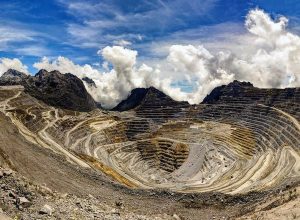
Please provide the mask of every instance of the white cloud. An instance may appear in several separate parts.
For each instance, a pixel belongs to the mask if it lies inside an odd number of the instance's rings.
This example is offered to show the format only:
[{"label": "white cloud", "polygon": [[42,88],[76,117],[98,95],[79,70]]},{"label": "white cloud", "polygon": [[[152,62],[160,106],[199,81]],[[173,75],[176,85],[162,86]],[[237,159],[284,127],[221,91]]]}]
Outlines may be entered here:
[{"label": "white cloud", "polygon": [[198,89],[191,94],[187,95],[187,99],[192,103],[199,103],[214,87],[222,84],[226,84],[234,79],[249,81],[260,87],[275,87],[280,88],[287,87],[300,86],[300,37],[285,30],[288,20],[284,17],[280,17],[277,21],[273,21],[268,14],[258,9],[250,11],[246,18],[245,25],[248,31],[253,35],[254,43],[250,44],[252,48],[247,47],[248,42],[244,42],[245,47],[242,55],[238,55],[233,53],[220,51],[214,54],[211,53],[202,46],[182,45],[174,45],[170,47],[168,58],[169,63],[175,72],[184,73],[187,80],[196,84]]},{"label": "white cloud", "polygon": [[130,41],[127,41],[122,39],[120,40],[116,40],[113,42],[115,45],[124,46],[122,47],[129,46],[132,44]]},{"label": "white cloud", "polygon": [[[126,11],[120,9],[119,5],[108,0],[98,1],[87,1],[79,0],[71,2],[67,0],[58,0],[67,10],[69,14],[76,17],[76,21],[80,21],[80,24],[76,23],[68,23],[67,31],[69,35],[67,43],[74,46],[75,45],[82,48],[94,48],[105,47],[115,41],[120,41],[124,39],[133,43],[140,43],[145,37],[142,33],[161,33],[161,30],[171,30],[175,27],[182,26],[186,28],[187,18],[192,17],[202,18],[209,15],[210,11],[216,6],[219,0],[202,0],[200,4],[198,0],[191,0],[187,2],[180,0],[175,0],[168,2],[164,2],[160,0],[146,1],[134,1],[131,6],[137,9],[134,13]],[[115,43],[115,45],[123,46],[127,45]],[[185,13],[190,12],[189,16]],[[145,10],[140,10],[142,8]]]},{"label": "white cloud", "polygon": [[251,49],[255,49],[253,45],[254,36],[247,31],[242,23],[225,22],[220,24],[212,25],[205,26],[205,25],[190,29],[185,29],[174,32],[165,37],[161,37],[156,41],[145,43],[141,45],[135,45],[135,48],[142,49],[148,52],[153,56],[158,57],[162,57],[167,56],[169,52],[169,48],[173,45],[192,45],[198,47],[198,45],[202,45],[211,52],[216,53],[221,50],[226,51],[231,51],[238,54],[242,54],[246,46],[247,52]]},{"label": "white cloud", "polygon": [[[34,65],[37,68],[44,68],[50,70],[56,69],[64,73],[69,72],[77,75],[81,78],[86,75],[95,81],[97,88],[88,88],[89,91],[97,101],[101,102],[106,107],[112,107],[125,98],[133,88],[154,86],[177,100],[186,100],[192,103],[199,103],[214,87],[231,82],[233,79],[248,81],[259,87],[285,87],[300,86],[300,37],[285,30],[289,21],[286,18],[282,17],[276,21],[272,20],[270,16],[261,10],[256,9],[250,11],[246,18],[245,25],[246,29],[249,33],[246,38],[238,36],[239,42],[244,49],[233,52],[227,51],[210,51],[202,45],[197,46],[193,45],[172,45],[169,49],[169,53],[165,59],[155,60],[155,65],[137,64],[137,51],[118,46],[108,46],[97,53],[105,59],[103,66],[106,72],[102,72],[93,68],[89,65],[80,66],[75,64],[66,58],[61,57],[51,62],[46,58]],[[181,80],[196,89],[190,93],[184,92],[179,88],[175,88],[171,85],[176,83]],[[110,63],[113,68],[109,69]],[[237,51],[243,53],[235,53]]]},{"label": "white cloud", "polygon": [[28,45],[30,46],[25,46],[18,48],[13,49],[13,50],[16,54],[23,55],[34,56],[41,57],[51,53],[47,48],[41,45]]},{"label": "white cloud", "polygon": [[109,63],[106,61],[105,60],[102,64],[102,68],[106,71],[110,70],[109,69]]},{"label": "white cloud", "polygon": [[143,36],[139,34],[135,37],[140,41],[143,40]]},{"label": "white cloud", "polygon": [[131,50],[120,46],[116,46],[110,47],[108,46],[103,49],[98,51],[98,54],[103,56],[105,60],[106,60],[113,64],[115,69],[122,71],[122,70],[127,71],[127,70],[131,70],[134,65],[135,65],[136,61],[137,51]]},{"label": "white cloud", "polygon": [[33,39],[36,34],[36,33],[27,30],[21,29],[15,26],[14,27],[8,26],[1,26],[0,24],[0,50],[3,51],[7,51],[14,47],[12,47],[10,44],[16,42],[28,42],[33,41]]},{"label": "white cloud", "polygon": [[[6,21],[4,25],[0,23],[0,51],[4,51],[12,53],[13,52],[18,55],[23,56],[23,55],[34,56],[39,56],[37,57],[50,55],[52,50],[45,45],[45,39],[50,40],[57,40],[52,34],[50,36],[43,28],[43,31],[39,31],[37,27],[32,27],[30,28],[23,24],[18,22]],[[61,37],[59,40],[61,41]]]},{"label": "white cloud", "polygon": [[[96,101],[100,102],[105,107],[109,108],[118,104],[121,100],[125,99],[132,89],[139,87],[148,87],[152,85],[163,90],[177,91],[179,89],[173,89],[170,85],[171,81],[167,79],[162,79],[160,76],[160,71],[144,64],[139,67],[136,66],[136,60],[137,52],[133,50],[128,49],[118,46],[114,46],[112,47],[106,47],[98,52],[106,60],[105,65],[107,69],[107,72],[101,72],[89,65],[84,65],[82,66],[75,64],[70,60],[64,57],[59,57],[52,61],[45,57],[41,61],[34,64],[34,67],[38,69],[45,69],[49,71],[57,70],[63,73],[67,73],[69,72],[76,75],[80,78],[82,78],[86,76],[94,80],[97,88],[90,87],[85,83],[87,89]],[[113,68],[109,71],[108,62],[112,64]]]},{"label": "white cloud", "polygon": [[8,70],[10,69],[14,69],[28,74],[27,66],[23,64],[22,63],[19,59],[15,58],[14,59],[4,58],[0,58],[0,76]]}]

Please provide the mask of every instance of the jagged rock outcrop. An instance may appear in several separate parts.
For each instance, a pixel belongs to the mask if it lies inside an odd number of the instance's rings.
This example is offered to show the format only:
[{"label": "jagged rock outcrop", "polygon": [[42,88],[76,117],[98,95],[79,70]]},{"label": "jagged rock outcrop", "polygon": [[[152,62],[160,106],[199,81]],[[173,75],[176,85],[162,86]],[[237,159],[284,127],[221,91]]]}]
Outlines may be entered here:
[{"label": "jagged rock outcrop", "polygon": [[152,105],[154,109],[155,107],[159,106],[160,107],[167,106],[171,106],[184,103],[187,104],[189,103],[185,102],[178,102],[173,100],[173,99],[157,89],[153,87],[148,87],[150,88],[137,88],[132,90],[130,96],[129,94],[128,98],[120,102],[117,106],[113,108],[113,110],[118,111],[125,111],[136,108],[141,108],[144,106]]},{"label": "jagged rock outcrop", "polygon": [[79,111],[89,111],[94,109],[98,106],[91,96],[87,91],[82,81],[77,77],[69,73],[65,74],[62,74],[58,71],[53,71],[49,72],[45,70],[41,70],[34,76],[30,76],[15,70],[9,70],[0,77],[1,85],[20,85],[24,86],[26,92],[32,96],[50,105],[67,109]]}]

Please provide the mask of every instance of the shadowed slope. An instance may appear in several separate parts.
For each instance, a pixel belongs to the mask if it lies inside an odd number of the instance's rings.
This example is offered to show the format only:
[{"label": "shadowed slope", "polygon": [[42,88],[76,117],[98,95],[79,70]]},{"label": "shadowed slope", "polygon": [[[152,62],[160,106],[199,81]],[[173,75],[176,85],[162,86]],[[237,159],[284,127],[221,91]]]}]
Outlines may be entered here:
[{"label": "shadowed slope", "polygon": [[259,103],[269,105],[273,105],[279,102],[286,102],[291,101],[295,103],[299,103],[300,99],[299,95],[300,93],[300,89],[298,88],[275,89],[273,88],[263,89],[254,87],[250,82],[240,82],[235,80],[231,83],[214,88],[211,93],[206,96],[201,104],[218,104],[232,102],[230,103],[241,101],[245,104],[250,104]]},{"label": "shadowed slope", "polygon": [[146,105],[155,105],[157,101],[163,106],[167,106],[171,104],[177,104],[184,103],[188,104],[185,102],[179,102],[175,101],[164,93],[153,87],[148,87],[150,88],[137,88],[132,90],[130,96],[129,94],[128,98],[122,101],[115,107],[111,110],[120,111],[127,111],[136,108],[141,108]]},{"label": "shadowed slope", "polygon": [[13,70],[9,70],[0,77],[0,85],[21,85],[25,87],[25,92],[29,93],[32,96],[50,105],[67,109],[81,111],[89,111],[95,109],[97,105],[91,96],[87,91],[84,86],[83,82],[78,78],[70,73],[62,74],[57,71],[53,71],[49,72],[45,70],[41,70],[34,76],[30,76],[20,72]]}]

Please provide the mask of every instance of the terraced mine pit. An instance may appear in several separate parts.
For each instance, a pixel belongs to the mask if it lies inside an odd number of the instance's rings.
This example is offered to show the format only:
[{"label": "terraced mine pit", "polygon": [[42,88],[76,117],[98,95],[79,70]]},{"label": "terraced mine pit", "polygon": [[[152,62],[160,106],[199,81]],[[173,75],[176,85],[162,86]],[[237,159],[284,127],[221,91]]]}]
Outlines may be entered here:
[{"label": "terraced mine pit", "polygon": [[[97,109],[90,112],[79,112],[51,107],[25,93],[22,87],[0,87],[0,111],[10,118],[25,138],[38,146],[48,148],[64,156],[69,161],[83,167],[92,167],[100,170],[128,187],[149,189],[154,188],[168,189],[180,192],[205,192],[216,191],[231,194],[244,193],[252,191],[261,191],[275,188],[287,183],[300,181],[300,126],[299,122],[300,114],[300,93],[298,88],[292,99],[278,97],[272,100],[272,105],[264,101],[257,101],[262,95],[252,96],[250,102],[238,98],[227,101],[222,100],[212,104],[202,104],[191,106],[184,102],[180,103],[173,101],[166,97],[151,95],[140,105],[132,110],[121,112],[106,111]],[[155,100],[158,96],[160,101]]]}]

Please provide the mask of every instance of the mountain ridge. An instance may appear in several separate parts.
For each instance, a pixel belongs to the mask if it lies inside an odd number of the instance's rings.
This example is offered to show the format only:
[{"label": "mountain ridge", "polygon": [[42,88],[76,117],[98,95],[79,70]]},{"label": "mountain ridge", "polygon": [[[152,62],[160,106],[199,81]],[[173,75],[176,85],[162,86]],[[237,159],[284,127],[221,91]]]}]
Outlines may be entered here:
[{"label": "mountain ridge", "polygon": [[81,111],[89,111],[97,108],[97,104],[91,96],[87,91],[82,81],[76,76],[70,73],[63,74],[58,71],[49,71],[42,69],[34,76],[27,75],[21,72],[11,69],[6,72],[0,77],[0,85],[20,85],[24,86],[26,92],[36,98],[41,100],[46,103],[53,106],[60,107],[67,109]]},{"label": "mountain ridge", "polygon": [[286,99],[286,100],[293,99],[299,99],[300,97],[296,98],[300,91],[298,87],[281,89],[277,88],[256,88],[253,84],[249,82],[244,82],[235,80],[227,85],[222,85],[214,88],[203,100],[200,104],[216,104],[220,103],[237,101],[241,99],[247,104],[251,104],[258,103],[262,104],[271,105],[276,101]]},{"label": "mountain ridge", "polygon": [[[25,87],[24,91],[48,104],[72,110],[89,111],[101,107],[101,103],[97,103],[88,92],[84,85],[97,88],[95,82],[91,79],[87,77],[80,79],[76,76],[70,73],[63,74],[56,70],[52,71],[41,69],[33,76],[28,75],[19,71],[12,69],[8,69],[0,78],[0,85],[21,85]],[[260,103],[261,104],[272,105],[276,100],[289,99],[298,99],[299,88],[287,88],[283,89],[269,88],[256,88],[252,83],[235,80],[227,85],[222,85],[214,88],[203,100],[200,104],[217,104],[242,100],[248,104]],[[181,104],[188,105],[188,103],[183,101],[176,101],[161,91],[152,86],[147,88],[134,88],[129,95],[111,110],[114,111],[126,111],[141,108],[141,106],[154,106],[158,104],[166,107]]]}]

